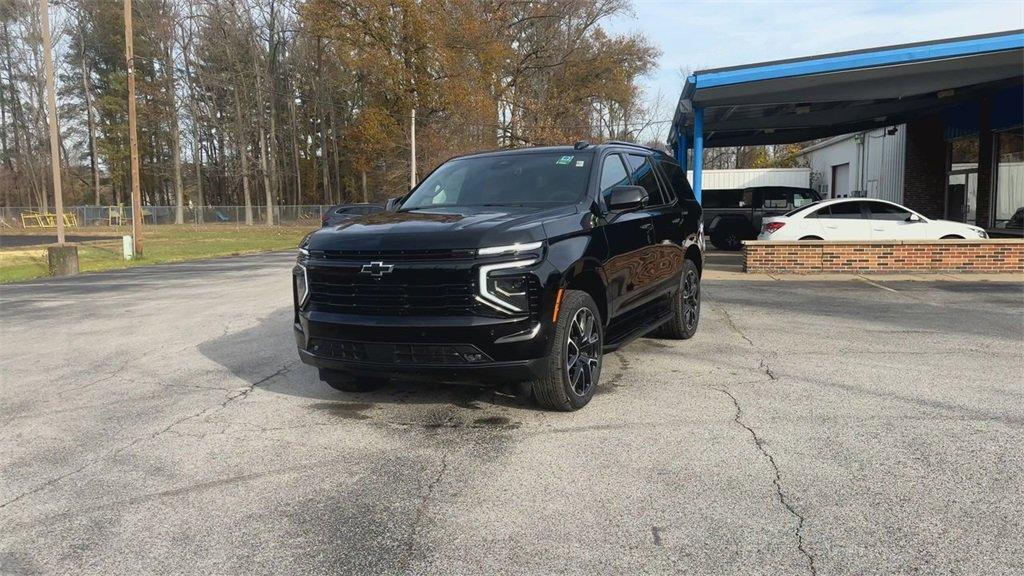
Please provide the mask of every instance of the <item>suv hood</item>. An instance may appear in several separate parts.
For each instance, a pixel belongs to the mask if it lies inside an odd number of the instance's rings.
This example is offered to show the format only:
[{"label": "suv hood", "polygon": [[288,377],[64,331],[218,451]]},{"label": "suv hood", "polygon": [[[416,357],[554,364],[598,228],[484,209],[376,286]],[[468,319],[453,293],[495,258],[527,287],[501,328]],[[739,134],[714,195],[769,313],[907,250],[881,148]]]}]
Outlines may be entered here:
[{"label": "suv hood", "polygon": [[484,247],[545,240],[544,222],[575,214],[577,207],[570,205],[554,207],[439,207],[396,212],[384,212],[360,217],[316,230],[306,239],[306,247],[311,250],[381,250],[474,249]]}]

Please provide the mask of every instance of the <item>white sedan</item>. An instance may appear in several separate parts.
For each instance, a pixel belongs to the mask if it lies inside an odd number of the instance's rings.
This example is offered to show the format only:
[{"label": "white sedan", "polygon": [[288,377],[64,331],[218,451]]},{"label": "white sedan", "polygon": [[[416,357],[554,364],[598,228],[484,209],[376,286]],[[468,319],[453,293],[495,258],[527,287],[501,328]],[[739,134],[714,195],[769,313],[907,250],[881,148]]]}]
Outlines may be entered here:
[{"label": "white sedan", "polygon": [[967,239],[988,238],[987,233],[979,227],[945,220],[931,220],[903,206],[883,200],[855,198],[846,198],[821,201],[806,205],[780,216],[764,218],[758,240],[767,241],[828,240],[842,241]]}]

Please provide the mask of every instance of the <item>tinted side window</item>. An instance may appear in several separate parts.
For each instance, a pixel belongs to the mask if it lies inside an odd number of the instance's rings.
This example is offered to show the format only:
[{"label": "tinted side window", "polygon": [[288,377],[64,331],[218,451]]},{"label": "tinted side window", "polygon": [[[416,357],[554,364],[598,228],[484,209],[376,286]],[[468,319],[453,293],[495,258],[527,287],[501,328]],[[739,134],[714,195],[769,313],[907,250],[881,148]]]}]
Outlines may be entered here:
[{"label": "tinted side window", "polygon": [[760,206],[767,209],[785,209],[792,205],[793,196],[793,192],[789,190],[769,188],[757,191],[760,197]]},{"label": "tinted side window", "polygon": [[901,207],[880,202],[867,202],[873,220],[903,221],[910,217],[911,213]]},{"label": "tinted side window", "polygon": [[629,154],[628,159],[630,166],[633,183],[646,189],[649,194],[649,206],[658,206],[666,203],[662,196],[654,170],[653,166],[646,156]]},{"label": "tinted side window", "polygon": [[617,186],[625,185],[629,185],[628,174],[620,156],[615,153],[606,157],[602,168],[600,184],[600,191],[606,202],[607,203],[611,189]]},{"label": "tinted side window", "polygon": [[705,208],[739,208],[744,197],[744,190],[740,189],[711,189],[702,191],[702,202]]},{"label": "tinted side window", "polygon": [[691,186],[681,168],[677,163],[665,158],[659,158],[658,163],[666,177],[677,198],[681,201],[695,201],[695,197]]},{"label": "tinted side window", "polygon": [[861,212],[861,206],[864,202],[842,202],[825,207],[830,211],[826,216],[824,210],[818,211],[818,217],[822,218],[841,219],[862,219],[864,218]]}]

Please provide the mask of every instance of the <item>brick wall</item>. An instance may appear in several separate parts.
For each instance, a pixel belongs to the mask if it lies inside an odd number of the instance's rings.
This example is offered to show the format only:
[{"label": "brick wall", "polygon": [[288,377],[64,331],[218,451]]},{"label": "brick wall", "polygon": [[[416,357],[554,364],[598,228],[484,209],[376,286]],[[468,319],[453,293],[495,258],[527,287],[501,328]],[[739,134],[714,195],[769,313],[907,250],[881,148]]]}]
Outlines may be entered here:
[{"label": "brick wall", "polygon": [[907,123],[904,175],[904,187],[903,204],[930,218],[944,218],[945,204],[947,150],[944,135],[944,124],[940,116],[932,115],[923,117]]},{"label": "brick wall", "polygon": [[1024,272],[1024,240],[1006,239],[971,240],[897,241],[869,242],[828,242],[822,241],[776,242],[749,241],[744,243],[744,271],[760,273],[807,273],[964,272],[994,273],[999,272]]}]

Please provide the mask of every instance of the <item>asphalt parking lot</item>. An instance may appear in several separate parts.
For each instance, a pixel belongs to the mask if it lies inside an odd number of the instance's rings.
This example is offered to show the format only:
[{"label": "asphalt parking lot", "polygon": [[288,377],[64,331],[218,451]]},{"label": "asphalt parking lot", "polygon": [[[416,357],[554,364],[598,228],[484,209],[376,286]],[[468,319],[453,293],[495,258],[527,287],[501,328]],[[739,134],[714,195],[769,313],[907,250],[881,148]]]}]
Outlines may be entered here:
[{"label": "asphalt parking lot", "polygon": [[290,326],[289,254],[276,254],[129,270],[0,287],[0,574],[72,573],[203,574],[1020,574],[1024,565],[1024,287],[1014,283],[916,282],[705,282],[701,331],[689,342],[643,339],[607,358],[600,391],[588,408],[572,414],[546,412],[485,388],[400,385],[374,394],[340,394],[319,383],[314,370],[297,362]]}]

